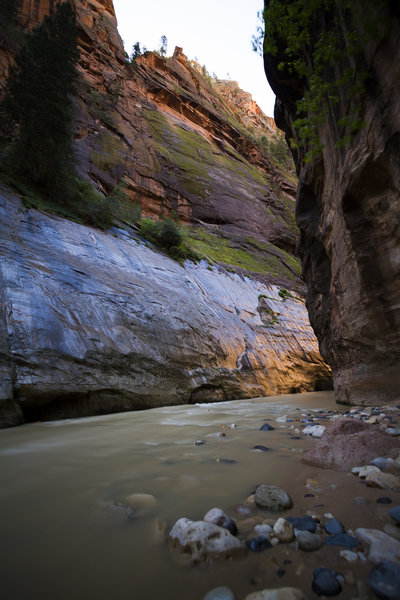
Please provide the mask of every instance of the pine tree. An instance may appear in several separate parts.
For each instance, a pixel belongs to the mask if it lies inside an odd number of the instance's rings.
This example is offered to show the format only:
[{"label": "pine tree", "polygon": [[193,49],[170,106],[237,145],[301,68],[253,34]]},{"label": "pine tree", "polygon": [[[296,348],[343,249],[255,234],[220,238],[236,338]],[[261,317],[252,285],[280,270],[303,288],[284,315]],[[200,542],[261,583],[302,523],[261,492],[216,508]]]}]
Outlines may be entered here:
[{"label": "pine tree", "polygon": [[67,199],[72,187],[75,174],[72,147],[72,128],[73,106],[72,97],[77,76],[76,65],[79,57],[75,17],[72,5],[68,2],[59,3],[51,15],[45,17],[44,21],[27,36],[26,42],[16,56],[15,63],[8,80],[2,105],[2,121],[8,123],[8,131],[6,132],[8,161],[16,175],[31,184],[46,195],[58,200],[61,194]]}]

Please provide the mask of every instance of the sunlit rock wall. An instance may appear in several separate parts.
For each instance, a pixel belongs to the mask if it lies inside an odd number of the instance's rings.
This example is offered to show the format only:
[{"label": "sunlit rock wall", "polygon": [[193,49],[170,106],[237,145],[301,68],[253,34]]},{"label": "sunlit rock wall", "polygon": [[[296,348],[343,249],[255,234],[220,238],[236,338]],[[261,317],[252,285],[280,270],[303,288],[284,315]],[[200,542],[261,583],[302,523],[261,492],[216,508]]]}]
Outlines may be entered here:
[{"label": "sunlit rock wall", "polygon": [[0,216],[1,340],[0,368],[2,375],[0,414],[4,425],[16,424],[21,418],[21,408],[27,420],[87,415],[173,404],[241,398],[318,389],[328,385],[329,373],[318,352],[318,345],[309,324],[304,304],[296,299],[281,300],[278,287],[269,287],[231,273],[223,273],[205,263],[183,266],[149,248],[122,231],[107,233],[23,208],[17,198],[1,195]]}]

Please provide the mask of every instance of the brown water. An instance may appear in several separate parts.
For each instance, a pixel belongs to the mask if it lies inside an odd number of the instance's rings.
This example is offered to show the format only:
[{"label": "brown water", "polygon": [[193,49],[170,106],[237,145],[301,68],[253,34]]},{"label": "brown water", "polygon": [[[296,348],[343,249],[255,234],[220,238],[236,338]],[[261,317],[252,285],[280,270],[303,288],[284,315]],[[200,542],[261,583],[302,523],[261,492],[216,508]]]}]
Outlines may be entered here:
[{"label": "brown water", "polygon": [[[301,585],[302,575],[295,558],[291,575],[282,580],[274,573],[289,550],[287,546],[265,553],[211,569],[182,567],[174,563],[165,540],[160,542],[155,533],[155,519],[166,521],[168,531],[181,515],[196,521],[214,506],[227,508],[244,500],[258,483],[273,483],[285,488],[292,496],[296,510],[291,513],[297,516],[306,510],[304,495],[307,470],[299,461],[302,451],[316,442],[309,439],[293,440],[292,423],[274,423],[275,431],[263,432],[258,429],[266,419],[272,423],[280,414],[298,418],[306,410],[337,408],[330,392],[313,393],[197,406],[172,407],[83,419],[31,424],[0,432],[0,443],[1,597],[7,600],[31,598],[49,599],[122,600],[133,599],[200,600],[207,591],[216,585],[229,585],[240,599],[266,582],[272,585]],[[147,493],[156,496],[157,504],[131,519],[116,504],[132,493]],[[258,443],[272,448],[270,452],[257,452],[252,449]],[[326,497],[333,493],[326,482]],[[204,440],[204,445],[194,445],[194,440]]]}]

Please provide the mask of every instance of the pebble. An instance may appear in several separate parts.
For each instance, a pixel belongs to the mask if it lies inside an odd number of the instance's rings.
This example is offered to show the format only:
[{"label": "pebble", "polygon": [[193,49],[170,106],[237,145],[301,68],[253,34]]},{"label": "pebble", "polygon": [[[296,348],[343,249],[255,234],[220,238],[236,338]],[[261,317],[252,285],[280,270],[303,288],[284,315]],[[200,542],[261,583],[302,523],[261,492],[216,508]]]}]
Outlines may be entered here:
[{"label": "pebble", "polygon": [[400,524],[400,506],[394,506],[389,512],[389,514],[393,520],[395,520],[397,524]]},{"label": "pebble", "polygon": [[314,533],[316,529],[316,524],[314,520],[313,520],[311,516],[306,516],[304,517],[287,517],[287,521],[291,523],[295,529],[303,531],[308,531]]},{"label": "pebble", "polygon": [[273,527],[272,526],[265,523],[261,523],[263,524],[259,524],[254,527],[254,531],[259,535],[263,535],[268,536],[273,531]]},{"label": "pebble", "polygon": [[254,498],[255,502],[258,506],[276,511],[280,511],[288,509],[292,507],[292,500],[285,490],[273,485],[261,484],[256,489]]},{"label": "pebble", "polygon": [[206,443],[202,440],[196,440],[192,443],[196,446],[200,446],[205,444]]},{"label": "pebble", "polygon": [[384,471],[390,465],[394,465],[395,463],[394,459],[383,457],[376,457],[370,461],[370,464],[375,466],[379,468],[380,470]]},{"label": "pebble", "polygon": [[346,530],[345,529],[343,525],[338,519],[334,518],[328,521],[324,526],[325,530],[328,534],[333,535],[342,533]]},{"label": "pebble", "polygon": [[260,591],[254,592],[249,595],[245,597],[245,600],[306,600],[306,598],[301,590],[297,588],[289,587],[281,587],[283,588],[269,589],[265,589]]},{"label": "pebble", "polygon": [[269,423],[265,423],[261,426],[260,430],[263,431],[267,431],[274,430],[274,429]]},{"label": "pebble", "polygon": [[331,513],[325,513],[324,516],[326,519],[333,519],[335,518],[333,514]]},{"label": "pebble", "polygon": [[303,530],[305,531],[298,531],[296,534],[296,539],[298,543],[301,550],[306,551],[312,551],[317,550],[324,544],[323,539],[319,536],[309,531]]},{"label": "pebble", "polygon": [[400,542],[386,533],[380,530],[374,529],[358,528],[356,532],[357,537],[363,542],[370,545],[368,557],[369,562],[376,563],[387,560],[400,564]]},{"label": "pebble", "polygon": [[366,478],[366,482],[368,486],[373,487],[395,491],[400,491],[400,478],[396,476],[389,473],[379,472],[375,472],[369,474]]},{"label": "pebble", "polygon": [[322,595],[327,596],[334,596],[338,595],[342,591],[342,587],[338,579],[338,575],[339,575],[336,571],[322,567],[317,567],[313,572],[312,588],[315,593],[320,596]]},{"label": "pebble", "polygon": [[253,553],[258,553],[272,547],[272,545],[268,537],[261,534],[260,536],[250,539],[245,542],[246,547]]},{"label": "pebble", "polygon": [[349,550],[341,550],[340,552],[340,556],[349,562],[354,562],[358,560],[358,554]]},{"label": "pebble", "polygon": [[379,497],[376,501],[377,503],[384,504],[391,504],[392,502],[391,498],[387,497]]},{"label": "pebble", "polygon": [[211,509],[207,512],[203,518],[203,521],[221,526],[223,522],[229,519],[228,515],[221,509],[216,507]]},{"label": "pebble", "polygon": [[355,548],[359,545],[359,540],[355,537],[349,535],[345,533],[340,533],[333,536],[326,538],[325,541],[326,545],[332,545],[345,546],[346,549]]},{"label": "pebble", "polygon": [[312,437],[321,438],[326,429],[326,427],[321,425],[310,425],[306,427],[302,430],[303,435],[304,434],[311,435]]},{"label": "pebble", "polygon": [[206,594],[203,598],[203,600],[235,600],[235,596],[229,588],[222,586],[213,589]]},{"label": "pebble", "polygon": [[285,415],[277,417],[275,421],[279,423],[286,423],[288,419],[287,415]]},{"label": "pebble", "polygon": [[377,473],[381,472],[380,470],[377,466],[371,465],[368,465],[361,467],[358,474],[360,478],[364,479],[371,473],[377,472]]},{"label": "pebble", "polygon": [[259,450],[257,451],[265,452],[270,450],[271,449],[262,445],[257,445],[252,448],[255,450]]},{"label": "pebble", "polygon": [[386,429],[386,433],[393,436],[399,436],[400,434],[400,428],[393,428],[389,427]]},{"label": "pebble", "polygon": [[398,600],[400,597],[400,567],[387,560],[380,562],[372,568],[368,576],[368,582],[374,593],[383,600]]},{"label": "pebble", "polygon": [[221,523],[221,526],[226,529],[235,537],[238,533],[238,529],[236,524],[234,520],[230,518],[228,518]]},{"label": "pebble", "polygon": [[274,525],[273,530],[274,535],[278,538],[280,542],[286,543],[292,541],[294,537],[294,532],[292,524],[288,521],[282,518],[279,518]]}]

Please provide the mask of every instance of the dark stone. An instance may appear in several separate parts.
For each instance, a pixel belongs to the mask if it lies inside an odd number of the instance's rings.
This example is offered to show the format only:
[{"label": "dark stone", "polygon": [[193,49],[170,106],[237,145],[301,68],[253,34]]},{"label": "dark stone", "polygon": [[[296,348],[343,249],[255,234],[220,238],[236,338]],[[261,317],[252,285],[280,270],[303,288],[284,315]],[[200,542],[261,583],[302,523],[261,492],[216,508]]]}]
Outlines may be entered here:
[{"label": "dark stone", "polygon": [[334,545],[343,546],[347,549],[356,548],[360,543],[358,539],[354,537],[344,533],[340,533],[336,535],[324,539],[327,545]]},{"label": "dark stone", "polygon": [[285,561],[284,559],[283,565],[287,566],[288,565],[292,564],[292,561],[290,559],[286,559]]},{"label": "dark stone", "polygon": [[290,439],[295,440],[299,440],[302,438],[299,436],[291,436]]},{"label": "dark stone", "polygon": [[227,464],[233,464],[237,463],[237,461],[233,459],[219,458],[218,457],[217,462]]},{"label": "dark stone", "polygon": [[246,541],[245,544],[248,549],[249,550],[254,553],[258,553],[272,547],[272,546],[269,540],[266,536],[261,535],[261,536],[256,537]]},{"label": "dark stone", "polygon": [[400,506],[395,506],[397,507],[393,507],[389,512],[389,514],[396,522],[396,523],[400,524]]},{"label": "dark stone", "polygon": [[259,450],[263,452],[268,451],[271,449],[262,445],[257,445],[252,448],[258,450]]},{"label": "dark stone", "polygon": [[341,522],[338,519],[334,518],[330,520],[324,525],[325,530],[328,534],[333,535],[342,533],[346,530],[345,529]]},{"label": "dark stone", "polygon": [[261,426],[260,430],[263,431],[267,431],[274,430],[274,429],[269,423],[265,423]]},{"label": "dark stone", "polygon": [[340,583],[338,580],[338,574],[336,571],[322,567],[317,567],[313,572],[312,590],[319,596],[323,595],[328,597],[337,595],[341,592],[342,588]]},{"label": "dark stone", "polygon": [[238,530],[235,521],[232,519],[228,519],[224,521],[223,520],[222,527],[228,530],[231,534],[235,536],[238,534]]},{"label": "dark stone", "polygon": [[392,503],[392,502],[391,498],[387,497],[381,497],[377,499],[376,502],[382,504],[388,504]]},{"label": "dark stone", "polygon": [[301,517],[296,518],[292,517],[286,517],[286,520],[292,524],[295,529],[309,531],[312,533],[314,533],[316,529],[316,524],[314,520],[313,520],[311,516],[307,516]]},{"label": "dark stone", "polygon": [[278,569],[276,572],[277,576],[281,578],[282,577],[286,574],[286,570],[284,569]]},{"label": "dark stone", "polygon": [[374,566],[371,570],[368,576],[368,582],[374,593],[382,600],[398,600],[400,597],[400,567],[397,565],[389,561],[382,561]]},{"label": "dark stone", "polygon": [[315,497],[314,494],[310,493],[308,493],[303,496],[306,498],[311,498]]}]

